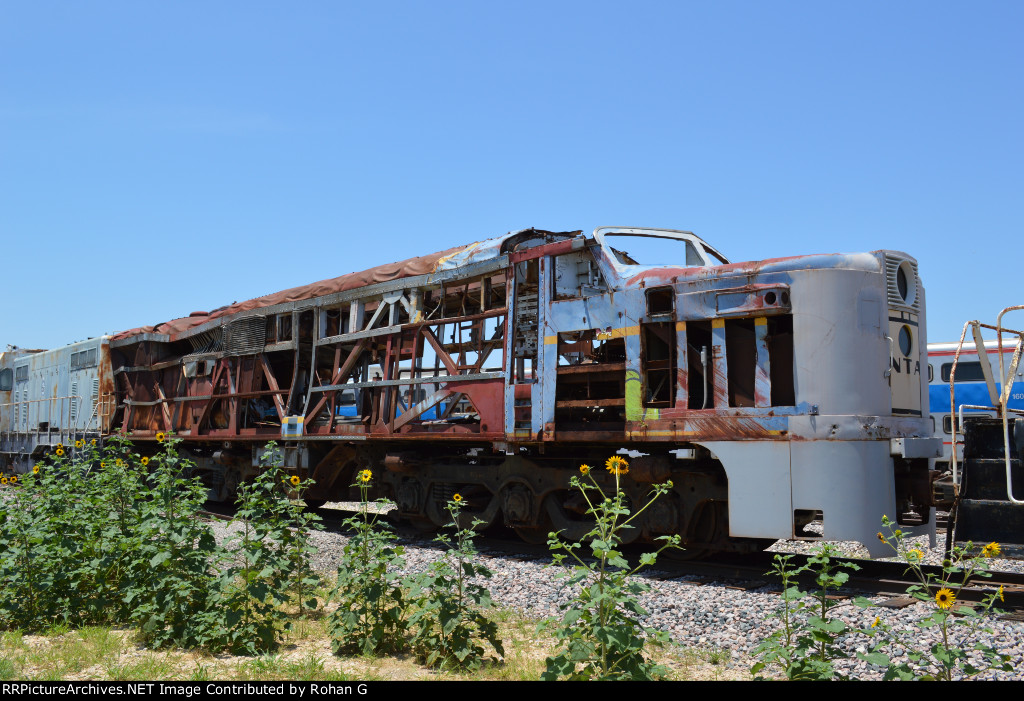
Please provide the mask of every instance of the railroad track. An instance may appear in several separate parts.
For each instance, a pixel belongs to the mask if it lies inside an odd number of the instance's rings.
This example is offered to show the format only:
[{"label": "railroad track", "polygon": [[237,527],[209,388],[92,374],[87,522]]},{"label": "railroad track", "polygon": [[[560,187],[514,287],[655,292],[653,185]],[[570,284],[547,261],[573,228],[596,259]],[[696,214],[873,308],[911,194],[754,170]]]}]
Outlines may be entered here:
[{"label": "railroad track", "polygon": [[[677,560],[662,556],[646,576],[662,580],[675,580],[691,576],[693,585],[697,586],[713,582],[741,590],[751,590],[764,588],[781,590],[781,579],[766,574],[772,567],[776,553],[767,551],[744,556],[722,556],[699,560]],[[859,569],[855,571],[846,570],[850,575],[849,581],[835,597],[848,598],[857,595],[889,596],[877,605],[892,608],[903,608],[916,602],[906,594],[907,587],[918,583],[905,563],[879,560],[836,558],[837,562],[855,564]],[[1024,574],[1009,572],[993,571],[990,578],[975,577],[958,593],[957,600],[963,603],[974,603],[1003,587],[1005,601],[998,606],[1007,612],[1003,618],[1024,621]],[[485,558],[500,557],[531,561],[550,561],[550,552],[546,546],[526,543],[512,535],[504,536],[498,532],[477,543],[481,554]],[[344,521],[354,512],[335,508],[315,509],[327,531],[345,534]],[[408,525],[393,524],[399,537],[408,545],[429,545],[433,537]],[[229,520],[234,517],[235,507],[225,504],[208,504],[202,515],[210,519]],[[791,566],[795,570],[807,564],[809,555],[791,554]],[[802,589],[809,589],[814,587],[814,576],[808,573],[796,578]],[[626,556],[637,556],[646,549],[642,544],[625,547]],[[922,570],[938,579],[942,573],[941,567],[927,565]]]}]

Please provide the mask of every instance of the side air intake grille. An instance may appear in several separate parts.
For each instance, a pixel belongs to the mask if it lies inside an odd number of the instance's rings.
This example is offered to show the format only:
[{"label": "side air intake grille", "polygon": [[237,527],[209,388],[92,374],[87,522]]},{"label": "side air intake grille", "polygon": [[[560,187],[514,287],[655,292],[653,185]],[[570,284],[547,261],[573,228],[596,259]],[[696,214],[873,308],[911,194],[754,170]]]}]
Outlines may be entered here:
[{"label": "side air intake grille", "polygon": [[265,344],[265,321],[263,317],[255,316],[241,319],[232,322],[225,327],[224,349],[227,353],[240,355],[257,353],[262,352]]}]

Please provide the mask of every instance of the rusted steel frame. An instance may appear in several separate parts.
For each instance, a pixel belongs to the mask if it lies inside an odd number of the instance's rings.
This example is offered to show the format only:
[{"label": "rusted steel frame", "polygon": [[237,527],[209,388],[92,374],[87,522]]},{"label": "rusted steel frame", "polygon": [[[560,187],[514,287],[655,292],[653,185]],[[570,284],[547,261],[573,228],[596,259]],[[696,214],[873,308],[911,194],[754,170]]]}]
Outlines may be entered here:
[{"label": "rusted steel frame", "polygon": [[513,264],[546,256],[553,256],[574,251],[574,243],[580,239],[567,239],[565,240],[541,245],[527,249],[521,252],[509,252],[509,262]]},{"label": "rusted steel frame", "polygon": [[[351,372],[359,358],[361,356],[369,342],[368,339],[360,339],[356,345],[346,358],[344,364],[337,370],[332,378],[331,384],[336,385]],[[323,390],[316,386],[313,391],[323,392],[323,394],[314,407],[306,416],[310,421],[318,415],[326,403],[328,398],[327,393],[333,390]]]},{"label": "rusted steel frame", "polygon": [[180,397],[173,397],[167,400],[169,402],[183,402],[200,401],[214,399],[248,398],[272,395],[279,395],[287,393],[287,390],[257,390],[246,392],[226,393],[203,395]]},{"label": "rusted steel frame", "polygon": [[412,327],[433,326],[443,323],[445,324],[466,322],[480,320],[503,315],[507,313],[507,307],[500,307],[480,313],[455,317],[439,318],[435,319],[425,320],[419,322],[404,324],[403,327],[407,329]]},{"label": "rusted steel frame", "polygon": [[175,428],[166,397],[159,381],[158,380],[155,384],[156,393],[160,401],[161,413],[164,423],[165,430],[169,432],[174,432]]},{"label": "rusted steel frame", "polygon": [[324,385],[314,388],[320,392],[332,392],[344,389],[357,389],[411,385],[420,385],[443,384],[451,382],[459,382],[504,379],[504,372],[481,373],[454,375],[442,375],[417,378],[403,378],[392,380],[376,380],[363,382],[343,383],[332,385]]},{"label": "rusted steel frame", "polygon": [[482,367],[491,353],[500,345],[503,340],[503,326],[498,326],[495,331],[495,337],[484,342],[480,352],[480,356],[475,364],[467,368],[472,372],[478,372]]},{"label": "rusted steel frame", "polygon": [[432,330],[428,327],[424,327],[422,330],[424,337],[434,350],[437,356],[450,374],[455,375],[459,375],[459,369],[437,338]]},{"label": "rusted steel frame", "polygon": [[[123,404],[127,405],[145,407],[152,407],[160,405],[164,402],[173,401],[165,399],[163,400],[141,401],[126,399]],[[37,401],[46,402],[52,406],[52,402],[55,398],[48,398]]]},{"label": "rusted steel frame", "polygon": [[450,402],[443,413],[438,416],[438,420],[445,420],[449,419],[454,410],[462,399],[465,393],[455,391],[450,398]]},{"label": "rusted steel frame", "polygon": [[[979,321],[969,322],[967,323],[975,323],[979,326],[986,329],[1019,335],[1024,335],[1024,331],[1019,331],[1004,327],[986,324]],[[1012,311],[1018,307],[1010,307],[1003,311]]]},{"label": "rusted steel frame", "polygon": [[490,311],[477,314],[450,318],[426,319],[416,322],[373,329],[365,329],[360,331],[326,337],[315,342],[320,346],[351,342],[370,337],[377,337],[396,333],[404,329],[460,322],[499,316],[506,313],[506,308],[502,307]]},{"label": "rusted steel frame", "polygon": [[363,331],[368,331],[373,329],[374,325],[382,315],[385,309],[391,306],[389,303],[385,302],[382,297],[372,316],[364,327]]},{"label": "rusted steel frame", "polygon": [[[187,416],[184,405],[175,401],[172,415],[174,426],[176,431],[181,431],[188,428]],[[177,374],[178,380],[173,400],[183,396],[188,396],[188,379],[182,371]]]},{"label": "rusted steel frame", "polygon": [[285,415],[285,409],[284,404],[280,396],[282,392],[270,367],[265,355],[261,353],[258,357],[260,361],[260,367],[273,395],[276,410],[279,416],[279,420],[283,423]]},{"label": "rusted steel frame", "polygon": [[[332,432],[336,422],[336,392],[329,395],[329,406],[330,416],[328,424],[328,432]],[[341,347],[336,345],[335,350],[331,377],[333,378],[339,369],[341,361]],[[312,383],[310,390],[310,398],[312,395]]]},{"label": "rusted steel frame", "polygon": [[[237,434],[239,421],[238,416],[239,411],[238,390],[241,366],[241,362],[232,362],[240,360],[240,358],[228,358],[227,361],[229,365],[227,376],[229,387],[229,392],[232,396],[228,398],[229,410],[229,423],[228,428],[233,434]],[[230,365],[234,366],[235,374],[232,378],[231,368]]]},{"label": "rusted steel frame", "polygon": [[163,361],[146,366],[121,366],[113,371],[113,374],[118,374],[134,372],[149,372],[166,369],[170,367],[176,366],[181,363],[181,358],[176,358],[172,360]]},{"label": "rusted steel frame", "polygon": [[621,398],[597,399],[569,400],[556,400],[555,406],[559,408],[592,407],[619,406],[625,406],[625,397]]},{"label": "rusted steel frame", "polygon": [[414,404],[415,394],[415,388],[418,387],[420,377],[422,376],[422,356],[424,347],[422,334],[420,332],[420,326],[414,329],[412,349],[412,370],[410,379],[415,380],[417,383],[410,386],[414,389],[411,394],[410,402]]},{"label": "rusted steel frame", "polygon": [[[398,343],[395,345],[396,335],[390,335],[387,339],[383,366],[384,380],[402,379],[393,377],[399,365],[396,355],[400,354],[402,345],[401,338],[401,330],[397,336]],[[388,426],[389,431],[393,432],[394,417],[393,402],[393,397],[397,390],[397,386],[389,385],[380,391],[381,415],[382,422]]]},{"label": "rusted steel frame", "polygon": [[393,420],[392,433],[398,430],[417,418],[432,407],[443,401],[448,397],[459,393],[446,387],[433,393],[401,415]]},{"label": "rusted steel frame", "polygon": [[401,325],[394,325],[372,329],[367,329],[323,338],[315,343],[320,346],[349,343],[367,338],[374,338],[391,334],[396,333],[404,327]]},{"label": "rusted steel frame", "polygon": [[202,429],[203,424],[207,421],[213,404],[217,400],[214,398],[218,386],[222,378],[224,366],[223,361],[218,361],[214,366],[214,370],[211,376],[211,394],[195,424],[195,430],[198,434]]},{"label": "rusted steel frame", "polygon": [[481,278],[480,291],[480,306],[482,312],[487,310],[490,299],[492,284],[492,276],[488,275]]},{"label": "rusted steel frame", "polygon": [[300,370],[300,344],[298,343],[299,329],[299,312],[293,310],[291,324],[293,338],[296,342],[293,361],[293,372],[290,384],[288,399],[286,406],[286,413],[291,410],[296,404],[296,392]]},{"label": "rusted steel frame", "polygon": [[616,373],[621,374],[625,372],[626,364],[623,360],[622,362],[602,363],[597,363],[578,365],[573,365],[557,366],[557,375],[597,373]]},{"label": "rusted steel frame", "polygon": [[[300,413],[304,416],[311,400],[314,381],[319,385],[321,382],[317,366],[317,354],[320,329],[320,317],[321,311],[318,307],[308,311],[312,316],[311,342],[310,361],[310,375],[307,381],[307,388],[306,393]],[[329,428],[333,426],[333,417],[335,410],[333,396],[330,405],[330,411]],[[299,339],[301,334],[297,334],[295,337],[297,353],[300,345]]]},{"label": "rusted steel frame", "polygon": [[126,389],[124,391],[125,395],[122,404],[125,408],[124,415],[122,419],[122,424],[125,431],[131,430],[131,422],[133,419],[131,406],[127,403],[133,395],[133,390],[130,382],[128,373],[125,373],[120,376],[124,383]]},{"label": "rusted steel frame", "polygon": [[[467,343],[464,339],[464,323],[460,323],[454,324],[457,337],[457,342],[458,352],[456,363],[457,367],[461,370],[466,368],[466,347]],[[477,322],[468,322],[470,325],[470,337],[472,337],[472,325]]]}]

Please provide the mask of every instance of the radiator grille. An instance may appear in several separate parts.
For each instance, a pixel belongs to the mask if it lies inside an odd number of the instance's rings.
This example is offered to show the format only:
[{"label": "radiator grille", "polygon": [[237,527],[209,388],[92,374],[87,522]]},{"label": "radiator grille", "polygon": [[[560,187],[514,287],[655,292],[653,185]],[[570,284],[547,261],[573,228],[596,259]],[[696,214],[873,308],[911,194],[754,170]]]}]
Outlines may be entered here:
[{"label": "radiator grille", "polygon": [[250,354],[262,352],[265,344],[265,322],[263,317],[255,316],[236,320],[226,326],[225,331],[224,350],[230,354]]}]

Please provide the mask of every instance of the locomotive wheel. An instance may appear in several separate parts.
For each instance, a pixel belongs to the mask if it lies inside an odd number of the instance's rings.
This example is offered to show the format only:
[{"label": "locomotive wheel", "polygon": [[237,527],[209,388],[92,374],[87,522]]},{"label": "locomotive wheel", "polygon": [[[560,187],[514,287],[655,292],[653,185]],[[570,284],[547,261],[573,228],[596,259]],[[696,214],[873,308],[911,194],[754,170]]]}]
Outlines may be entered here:
[{"label": "locomotive wheel", "polygon": [[537,519],[538,525],[529,527],[514,527],[514,530],[519,538],[532,545],[539,545],[546,544],[548,540],[548,534],[555,529],[543,503],[539,507],[539,513]]},{"label": "locomotive wheel", "polygon": [[[727,533],[724,527],[725,523],[720,513],[725,507],[725,503],[715,502],[705,502],[700,504],[698,514],[689,522],[683,545],[684,550],[672,549],[665,551],[666,556],[671,559],[679,561],[685,561],[706,558],[719,550],[707,544],[722,543],[724,547],[727,537]],[[695,547],[687,547],[686,540],[700,544]]]},{"label": "locomotive wheel", "polygon": [[404,521],[415,530],[424,534],[431,534],[438,531],[438,526],[433,523],[430,519],[416,518],[409,518]]},{"label": "locomotive wheel", "polygon": [[515,527],[514,530],[518,537],[525,542],[532,545],[539,545],[546,544],[548,540],[549,529],[537,528]]}]

